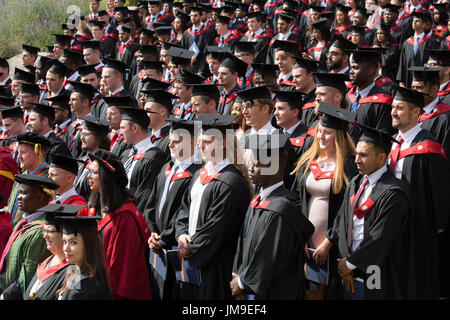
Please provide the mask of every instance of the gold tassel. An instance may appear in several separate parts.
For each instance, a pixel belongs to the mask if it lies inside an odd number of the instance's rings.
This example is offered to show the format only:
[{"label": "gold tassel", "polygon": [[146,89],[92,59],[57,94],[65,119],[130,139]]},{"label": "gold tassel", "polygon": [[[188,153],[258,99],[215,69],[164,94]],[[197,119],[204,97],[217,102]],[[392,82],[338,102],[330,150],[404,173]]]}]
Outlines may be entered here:
[{"label": "gold tassel", "polygon": [[44,187],[42,189],[44,192],[45,193],[51,197],[53,201],[54,200],[56,199],[56,195],[55,191],[52,190]]},{"label": "gold tassel", "polygon": [[35,148],[34,150],[35,154],[39,155],[39,160],[41,164],[43,160],[42,153],[42,149],[41,144],[35,144]]}]

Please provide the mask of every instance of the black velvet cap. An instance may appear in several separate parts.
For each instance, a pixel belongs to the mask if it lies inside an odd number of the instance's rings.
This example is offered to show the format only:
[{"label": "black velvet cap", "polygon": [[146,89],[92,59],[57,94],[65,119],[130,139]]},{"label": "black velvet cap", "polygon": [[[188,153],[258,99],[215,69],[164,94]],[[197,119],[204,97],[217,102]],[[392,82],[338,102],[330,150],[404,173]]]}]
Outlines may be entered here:
[{"label": "black velvet cap", "polygon": [[426,94],[412,89],[402,87],[394,84],[393,86],[396,90],[396,92],[394,96],[394,100],[405,101],[410,103],[420,108],[424,108],[424,100],[425,96],[430,96]]},{"label": "black velvet cap", "polygon": [[213,98],[220,99],[220,93],[216,84],[185,84],[185,86],[192,86],[193,88],[191,97],[192,96],[208,96]]},{"label": "black velvet cap", "polygon": [[276,77],[276,74],[279,69],[278,65],[274,64],[254,63],[251,64],[255,72],[255,75],[260,75],[267,76]]},{"label": "black velvet cap", "polygon": [[289,135],[275,133],[271,135],[248,134],[244,136],[244,148],[251,150],[255,160],[257,160],[263,163],[267,163],[274,154],[280,154],[283,150],[287,150]]},{"label": "black velvet cap", "polygon": [[30,83],[34,83],[35,81],[35,75],[31,73],[18,68],[15,68],[14,76],[14,80],[21,80]]},{"label": "black velvet cap", "polygon": [[58,188],[59,186],[58,184],[49,178],[45,176],[36,175],[30,174],[16,174],[15,176],[14,174],[15,181],[20,184],[24,184],[39,188],[40,189],[47,189],[54,190]]},{"label": "black velvet cap", "polygon": [[122,120],[126,120],[134,122],[140,125],[144,128],[147,129],[150,124],[150,119],[148,115],[148,111],[141,109],[133,107],[123,106],[116,106],[121,110],[122,114]]},{"label": "black velvet cap", "polygon": [[70,110],[69,99],[70,101],[70,96],[66,94],[62,94],[64,95],[60,95],[49,98],[45,98],[45,100],[49,101],[51,105],[51,107],[60,110]]},{"label": "black velvet cap", "polygon": [[86,207],[86,205],[82,205],[60,204],[49,204],[37,210],[39,212],[45,212],[45,224],[55,226],[57,232],[61,232],[61,227],[59,223],[56,218],[58,216],[62,217],[63,216],[75,216],[77,213],[79,211]]},{"label": "black velvet cap", "polygon": [[441,67],[434,67],[434,68],[419,66],[414,66],[409,68],[408,67],[408,71],[413,71],[413,81],[430,82],[439,84],[440,80],[439,75],[440,71],[444,69]]},{"label": "black velvet cap", "polygon": [[73,88],[73,92],[78,92],[84,95],[90,99],[91,101],[97,91],[93,86],[87,83],[83,83],[74,81],[69,81]]},{"label": "black velvet cap", "polygon": [[370,142],[376,145],[376,146],[381,147],[386,154],[389,154],[392,146],[392,142],[398,143],[398,141],[393,138],[390,134],[380,130],[359,123],[355,123],[360,129],[362,133],[358,141],[363,141]]},{"label": "black velvet cap", "polygon": [[278,102],[287,102],[296,105],[299,109],[302,105],[302,98],[304,94],[304,93],[296,91],[280,90],[273,90],[272,92],[276,94],[277,103]]},{"label": "black velvet cap", "polygon": [[109,130],[109,125],[112,124],[107,121],[88,115],[87,116],[81,117],[79,118],[83,120],[84,120],[84,128],[96,134],[101,135],[107,135]]},{"label": "black velvet cap", "polygon": [[338,130],[347,131],[349,122],[353,122],[355,118],[355,114],[351,112],[346,110],[327,103],[321,102],[319,105],[318,112],[322,114],[322,116],[319,123],[325,127],[334,129]]},{"label": "black velvet cap", "polygon": [[180,68],[179,74],[176,76],[176,80],[180,80],[187,84],[200,84],[204,83],[206,79],[203,77],[197,74],[183,68]]},{"label": "black velvet cap", "polygon": [[[2,114],[2,118],[4,119],[11,118],[23,118],[23,111],[20,107],[16,106],[12,106],[12,107],[3,108],[0,110]],[[7,97],[4,98],[12,99],[14,101],[7,103],[9,104],[5,104],[2,102],[7,102],[1,100],[2,97],[0,97],[0,104],[9,105],[14,105],[14,102],[15,98],[11,98]]]},{"label": "black velvet cap", "polygon": [[155,89],[164,89],[166,90],[172,85],[169,83],[161,81],[151,78],[148,77],[141,80],[142,84],[142,87],[141,92],[142,92],[146,93],[148,90]]},{"label": "black velvet cap", "polygon": [[147,96],[147,98],[146,102],[155,102],[163,106],[167,109],[168,109],[169,113],[171,112],[173,108],[172,99],[177,99],[179,98],[175,95],[165,90],[161,89],[153,89],[146,92]]},{"label": "black velvet cap", "polygon": [[138,104],[137,101],[130,96],[113,96],[109,97],[103,97],[103,99],[108,106],[123,107],[127,107],[138,108]]},{"label": "black velvet cap", "polygon": [[122,162],[117,155],[111,152],[107,151],[103,149],[99,149],[92,153],[88,152],[88,156],[91,161],[98,161],[99,165],[106,169],[106,172],[109,172],[119,184],[124,187],[128,184],[128,178],[124,166]]},{"label": "black velvet cap", "polygon": [[40,94],[40,90],[39,86],[36,83],[32,82],[34,83],[23,82],[21,88],[21,93],[30,93],[34,95],[38,95]]},{"label": "black velvet cap", "polygon": [[237,72],[240,77],[244,77],[247,71],[248,64],[235,56],[231,56],[222,61],[222,62],[220,66],[222,67],[226,67],[230,69],[235,72]]},{"label": "black velvet cap", "polygon": [[37,55],[39,53],[40,49],[40,48],[23,44],[22,47],[23,51],[29,52],[29,53],[33,55]]},{"label": "black velvet cap", "polygon": [[39,145],[47,147],[51,147],[53,143],[44,136],[33,132],[26,132],[16,137],[16,141],[17,140],[19,144],[24,143],[32,145]]},{"label": "black velvet cap", "polygon": [[303,68],[309,73],[317,71],[318,67],[318,62],[314,60],[309,59],[305,59],[301,57],[295,57],[296,61],[294,65],[294,68],[299,68],[297,67]]}]

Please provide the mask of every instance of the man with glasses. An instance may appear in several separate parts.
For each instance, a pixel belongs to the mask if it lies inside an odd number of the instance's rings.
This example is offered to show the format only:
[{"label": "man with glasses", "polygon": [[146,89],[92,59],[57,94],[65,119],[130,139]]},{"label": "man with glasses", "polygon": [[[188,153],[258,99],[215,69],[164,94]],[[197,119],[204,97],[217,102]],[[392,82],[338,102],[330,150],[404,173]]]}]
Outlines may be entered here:
[{"label": "man with glasses", "polygon": [[350,50],[356,49],[356,45],[345,39],[341,36],[337,36],[337,39],[334,41],[326,55],[327,57],[327,66],[328,70],[332,73],[343,73],[348,75],[350,70],[349,65]]}]

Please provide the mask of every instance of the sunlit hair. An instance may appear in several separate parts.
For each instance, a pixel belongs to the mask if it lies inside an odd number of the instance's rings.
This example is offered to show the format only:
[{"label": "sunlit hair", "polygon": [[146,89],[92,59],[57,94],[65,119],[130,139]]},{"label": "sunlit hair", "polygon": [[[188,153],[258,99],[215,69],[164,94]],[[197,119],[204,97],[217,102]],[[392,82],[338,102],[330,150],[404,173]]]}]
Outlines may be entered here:
[{"label": "sunlit hair", "polygon": [[[247,166],[244,163],[244,151],[241,146],[238,142],[236,136],[233,136],[233,143],[226,143],[226,153],[227,157],[233,164],[238,171],[242,174],[244,178],[247,183],[250,197],[251,199],[253,196],[253,186],[250,179]],[[232,155],[233,159],[229,159]]]},{"label": "sunlit hair", "polygon": [[[349,182],[348,178],[345,173],[345,164],[350,154],[356,154],[354,143],[346,131],[331,129],[333,131],[336,150],[336,169],[332,180],[333,192],[335,194],[341,193],[342,189],[346,187]],[[319,157],[321,152],[316,133],[312,146],[301,156],[293,173],[298,175],[301,167],[306,164],[306,168],[309,168],[310,164]],[[305,180],[308,170],[304,170],[302,173],[301,181]],[[317,132],[319,124],[317,124],[315,128],[316,132]]]}]

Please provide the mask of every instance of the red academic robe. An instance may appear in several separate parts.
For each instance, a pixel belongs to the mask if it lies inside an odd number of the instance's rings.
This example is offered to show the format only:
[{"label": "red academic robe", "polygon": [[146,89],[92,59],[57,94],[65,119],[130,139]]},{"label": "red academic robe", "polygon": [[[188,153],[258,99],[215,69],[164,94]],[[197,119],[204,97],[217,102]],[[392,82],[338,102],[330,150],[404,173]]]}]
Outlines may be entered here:
[{"label": "red academic robe", "polygon": [[[131,201],[121,206],[117,211],[109,214],[98,223],[98,230],[102,233],[106,268],[110,279],[111,287],[114,299],[151,300],[150,285],[145,255],[148,239],[150,236],[150,229],[141,213]],[[91,208],[88,215],[95,215],[95,209]]]},{"label": "red academic robe", "polygon": [[10,223],[12,218],[8,211],[0,211],[0,253],[3,252],[3,248],[4,249],[13,230]]}]

